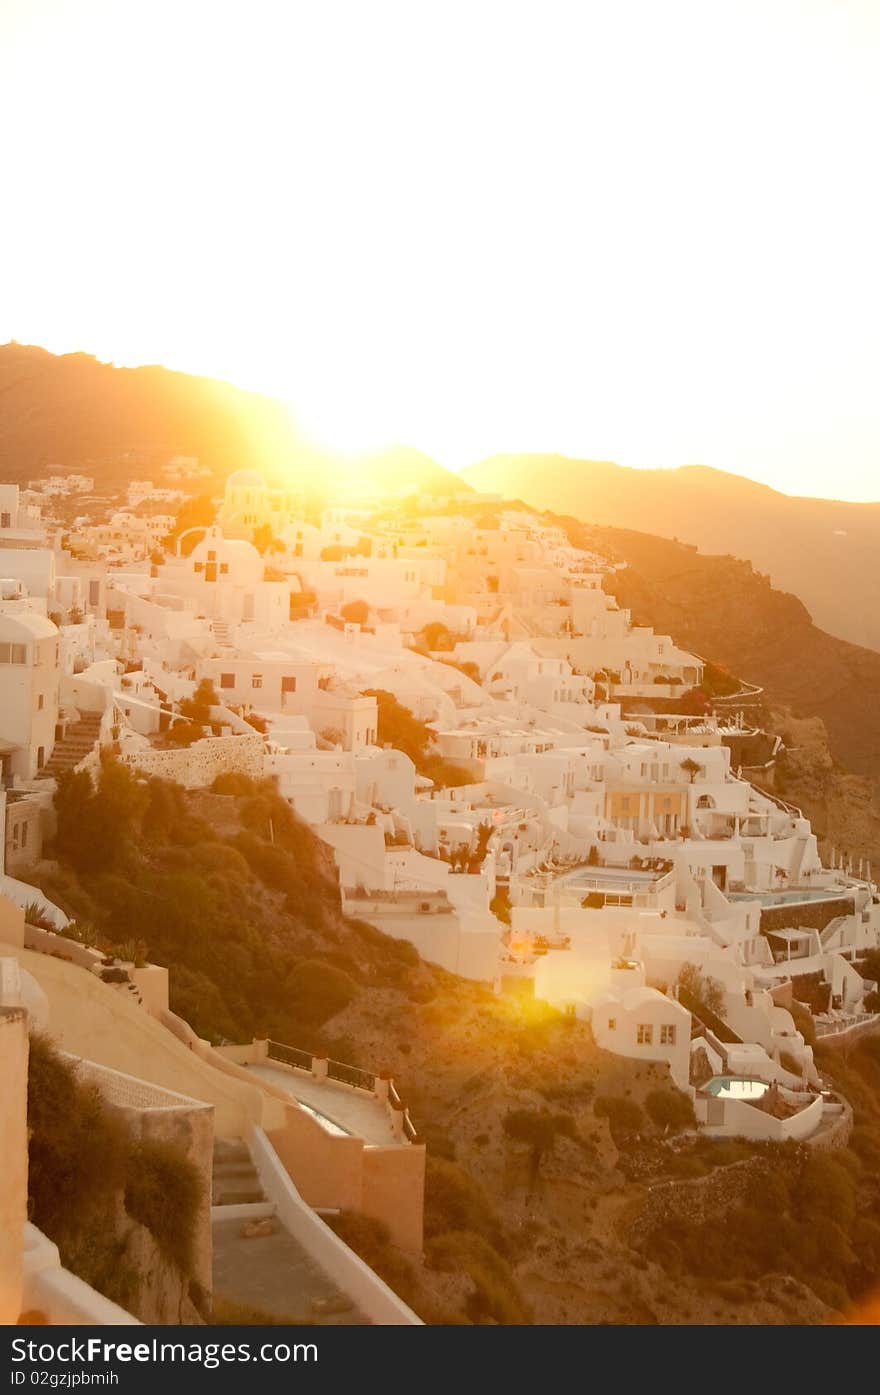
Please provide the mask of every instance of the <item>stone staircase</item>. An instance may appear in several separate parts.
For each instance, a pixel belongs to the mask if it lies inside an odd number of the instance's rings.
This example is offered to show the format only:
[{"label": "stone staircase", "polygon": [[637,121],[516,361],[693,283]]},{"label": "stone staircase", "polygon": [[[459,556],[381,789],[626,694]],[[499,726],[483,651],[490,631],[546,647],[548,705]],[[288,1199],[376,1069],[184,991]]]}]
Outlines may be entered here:
[{"label": "stone staircase", "polygon": [[274,1208],[268,1203],[246,1143],[242,1140],[216,1139],[214,1146],[212,1177],[212,1206],[217,1207],[262,1204],[265,1208],[265,1215],[274,1214]]},{"label": "stone staircase", "polygon": [[226,620],[215,619],[212,623],[212,631],[218,647],[222,649],[230,649],[234,647],[231,640],[229,625]]},{"label": "stone staircase", "polygon": [[81,716],[79,721],[68,726],[64,736],[55,745],[51,758],[38,773],[37,778],[53,778],[77,766],[94,748],[100,735],[101,713],[86,713]]},{"label": "stone staircase", "polygon": [[349,1299],[278,1220],[274,1204],[267,1200],[247,1145],[242,1139],[215,1139],[212,1175],[213,1290],[216,1298],[293,1324],[326,1325],[363,1325],[368,1322]]}]

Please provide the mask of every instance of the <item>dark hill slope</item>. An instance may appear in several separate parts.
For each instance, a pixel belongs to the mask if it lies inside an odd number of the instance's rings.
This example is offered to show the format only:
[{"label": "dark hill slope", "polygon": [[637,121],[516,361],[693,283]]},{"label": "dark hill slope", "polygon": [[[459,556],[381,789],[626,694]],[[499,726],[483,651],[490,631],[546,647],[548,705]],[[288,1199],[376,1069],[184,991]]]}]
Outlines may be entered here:
[{"label": "dark hill slope", "polygon": [[494,457],[465,469],[464,478],[477,489],[502,493],[507,498],[519,497],[538,509],[548,508],[600,525],[630,528],[698,545],[705,553],[727,553],[748,559],[775,584],[801,597],[820,626],[836,635],[880,650],[880,504],[846,502],[786,495],[737,475],[694,464],[674,469],[632,469],[604,461],[576,460],[556,455],[510,455]]},{"label": "dark hill slope", "polygon": [[[236,468],[251,467],[301,483],[306,491],[330,493],[352,477],[352,459],[318,448],[300,438],[285,404],[217,380],[176,372],[160,366],[120,368],[83,353],[54,355],[39,347],[11,343],[0,346],[0,479],[22,483],[54,463],[93,474],[100,487],[123,487],[128,480],[163,465],[174,455],[195,456],[220,479]],[[450,493],[469,489],[466,483],[422,453],[404,446],[392,446],[359,458],[356,470],[380,488],[398,488],[404,484],[425,492]]]},{"label": "dark hill slope", "polygon": [[570,534],[575,542],[616,556],[627,565],[608,581],[621,605],[631,608],[635,619],[673,636],[679,644],[731,669],[743,678],[763,686],[771,699],[803,714],[821,717],[827,726],[833,756],[850,771],[876,778],[880,775],[880,654],[825,633],[814,624],[804,604],[794,596],[776,589],[747,562],[728,556],[706,556],[683,544],[628,530],[590,527],[567,520]]}]

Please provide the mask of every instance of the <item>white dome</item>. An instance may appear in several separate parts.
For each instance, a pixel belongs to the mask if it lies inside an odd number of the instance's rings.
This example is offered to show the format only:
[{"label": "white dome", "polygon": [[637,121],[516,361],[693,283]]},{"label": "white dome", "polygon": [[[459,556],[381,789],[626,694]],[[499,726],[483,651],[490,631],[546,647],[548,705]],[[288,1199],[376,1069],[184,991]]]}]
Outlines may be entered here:
[{"label": "white dome", "polygon": [[246,469],[233,472],[227,479],[226,487],[227,491],[238,489],[266,489],[266,483],[261,473]]}]

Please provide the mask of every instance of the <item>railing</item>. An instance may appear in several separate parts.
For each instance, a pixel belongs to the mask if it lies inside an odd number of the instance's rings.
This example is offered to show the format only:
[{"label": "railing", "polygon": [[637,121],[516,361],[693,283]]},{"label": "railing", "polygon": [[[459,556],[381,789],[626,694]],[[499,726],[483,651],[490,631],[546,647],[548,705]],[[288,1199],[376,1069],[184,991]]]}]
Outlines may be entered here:
[{"label": "railing", "polygon": [[867,1013],[863,1014],[847,1014],[829,1022],[814,1019],[814,1026],[817,1038],[835,1035],[849,1031],[856,1027],[863,1026],[880,1021],[880,1013]]},{"label": "railing", "polygon": [[[326,1060],[325,1079],[344,1084],[376,1096],[377,1082],[376,1074],[331,1058]],[[312,1074],[316,1057],[311,1053],[270,1040],[267,1043],[267,1058],[288,1066]],[[415,1141],[419,1135],[407,1108],[403,1106],[401,1098],[393,1080],[388,1080],[387,1102],[392,1109],[400,1113],[403,1132],[409,1142]]]},{"label": "railing", "polygon": [[311,1053],[269,1040],[267,1047],[268,1058],[311,1073],[313,1057]]},{"label": "railing", "polygon": [[[405,1135],[410,1142],[414,1141],[417,1136],[417,1132],[410,1115],[408,1109],[403,1109],[403,1130]],[[401,1098],[393,1080],[389,1082],[389,1090],[388,1099],[393,1108],[401,1109],[402,1105]]]},{"label": "railing", "polygon": [[358,1088],[363,1089],[372,1093],[375,1089],[375,1075],[360,1068],[336,1061],[328,1058],[327,1065],[327,1078]]}]

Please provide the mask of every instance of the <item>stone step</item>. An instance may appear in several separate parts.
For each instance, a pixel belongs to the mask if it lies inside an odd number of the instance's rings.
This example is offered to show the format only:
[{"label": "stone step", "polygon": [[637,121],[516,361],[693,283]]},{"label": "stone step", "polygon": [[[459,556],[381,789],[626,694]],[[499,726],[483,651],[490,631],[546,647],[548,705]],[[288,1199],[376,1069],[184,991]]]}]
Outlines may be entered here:
[{"label": "stone step", "polygon": [[238,1162],[215,1162],[211,1173],[215,1179],[222,1179],[233,1180],[243,1178],[256,1178],[259,1173],[249,1160]]},{"label": "stone step", "polygon": [[212,1189],[212,1206],[221,1207],[225,1206],[258,1203],[266,1200],[262,1186],[257,1179],[257,1182],[224,1183],[219,1187]]},{"label": "stone step", "polygon": [[215,1165],[219,1163],[234,1162],[246,1162],[251,1163],[251,1156],[247,1144],[241,1139],[232,1139],[218,1138],[214,1140],[213,1157]]}]

